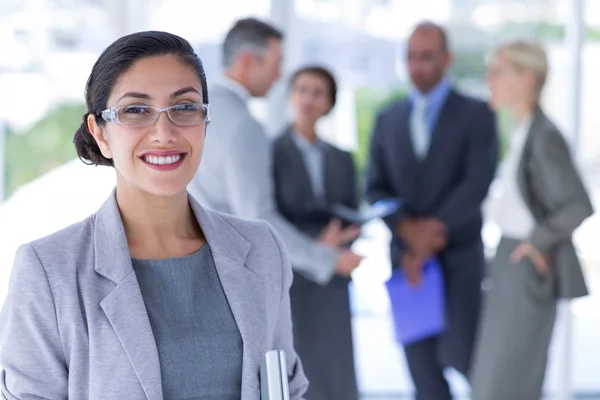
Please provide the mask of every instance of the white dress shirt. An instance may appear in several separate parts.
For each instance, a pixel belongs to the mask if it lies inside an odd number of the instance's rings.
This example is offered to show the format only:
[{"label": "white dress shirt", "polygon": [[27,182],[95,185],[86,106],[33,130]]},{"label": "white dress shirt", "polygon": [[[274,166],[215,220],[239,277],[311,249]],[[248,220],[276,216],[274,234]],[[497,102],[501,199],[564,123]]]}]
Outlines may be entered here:
[{"label": "white dress shirt", "polygon": [[523,240],[527,240],[535,225],[535,220],[523,198],[517,182],[517,174],[527,136],[533,119],[529,118],[518,126],[511,136],[509,150],[499,169],[498,180],[494,186],[492,194],[495,198],[492,202],[492,208],[491,213],[492,218],[501,229],[503,235],[514,239]]},{"label": "white dress shirt", "polygon": [[419,159],[424,158],[427,153],[429,146],[431,133],[428,126],[426,113],[428,105],[426,97],[420,96],[413,101],[413,107],[410,119],[410,131],[412,135],[412,140],[415,153]]},{"label": "white dress shirt", "polygon": [[326,147],[326,143],[317,138],[316,142],[312,143],[299,133],[295,132],[291,135],[295,143],[302,155],[316,201],[324,206],[325,202],[324,166],[324,158]]}]

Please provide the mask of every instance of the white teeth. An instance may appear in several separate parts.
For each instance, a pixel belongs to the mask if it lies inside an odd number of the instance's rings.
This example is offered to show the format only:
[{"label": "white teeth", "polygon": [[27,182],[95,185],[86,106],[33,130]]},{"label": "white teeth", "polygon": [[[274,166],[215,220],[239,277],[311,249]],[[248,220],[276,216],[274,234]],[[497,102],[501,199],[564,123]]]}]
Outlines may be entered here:
[{"label": "white teeth", "polygon": [[172,164],[177,162],[181,159],[181,155],[176,155],[164,157],[160,157],[149,155],[148,156],[144,156],[144,160],[149,163],[157,165]]}]

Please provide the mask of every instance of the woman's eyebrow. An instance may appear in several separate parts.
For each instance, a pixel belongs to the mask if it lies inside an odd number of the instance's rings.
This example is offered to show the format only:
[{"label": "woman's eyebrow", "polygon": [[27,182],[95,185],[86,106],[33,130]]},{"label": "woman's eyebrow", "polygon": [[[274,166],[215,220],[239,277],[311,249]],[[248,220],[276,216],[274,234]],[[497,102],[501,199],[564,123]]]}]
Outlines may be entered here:
[{"label": "woman's eyebrow", "polygon": [[194,92],[200,95],[202,94],[195,88],[190,86],[183,88],[176,91],[172,93],[170,97],[173,98],[177,97],[190,92]]},{"label": "woman's eyebrow", "polygon": [[153,98],[149,95],[144,93],[136,92],[128,92],[123,95],[117,100],[117,103],[123,99],[128,97],[140,99],[150,100]]},{"label": "woman's eyebrow", "polygon": [[[132,98],[148,100],[154,99],[149,95],[145,93],[137,92],[127,92],[120,97],[116,102],[118,102],[125,98]],[[174,92],[169,97],[174,98],[190,92],[194,92],[200,95],[202,94],[195,88],[190,86],[178,90]]]}]

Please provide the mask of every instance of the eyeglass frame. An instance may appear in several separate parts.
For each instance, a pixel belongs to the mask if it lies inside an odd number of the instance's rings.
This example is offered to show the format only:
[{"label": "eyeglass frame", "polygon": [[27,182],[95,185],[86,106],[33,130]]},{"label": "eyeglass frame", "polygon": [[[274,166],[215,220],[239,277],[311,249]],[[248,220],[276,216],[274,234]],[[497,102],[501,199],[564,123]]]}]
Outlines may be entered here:
[{"label": "eyeglass frame", "polygon": [[[143,127],[150,126],[156,123],[161,113],[166,112],[168,120],[176,126],[195,126],[210,123],[210,104],[206,103],[185,103],[183,104],[177,104],[164,108],[146,105],[134,105],[114,106],[100,112],[99,115],[105,122],[109,122],[128,127]],[[128,107],[133,107],[135,106],[149,108],[157,111],[155,119],[151,123],[142,125],[126,125],[121,122],[118,117],[118,110]],[[202,105],[206,113],[205,119],[201,122],[192,124],[185,124],[187,125],[178,124],[172,120],[169,111],[170,110],[186,104]]]}]

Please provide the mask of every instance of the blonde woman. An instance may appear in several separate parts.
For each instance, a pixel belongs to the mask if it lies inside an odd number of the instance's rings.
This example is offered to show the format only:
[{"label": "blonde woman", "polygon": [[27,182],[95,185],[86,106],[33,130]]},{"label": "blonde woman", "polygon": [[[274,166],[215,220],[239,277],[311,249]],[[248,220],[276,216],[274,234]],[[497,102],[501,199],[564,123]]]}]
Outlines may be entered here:
[{"label": "blonde woman", "polygon": [[499,173],[499,181],[502,192],[492,208],[492,217],[502,230],[502,237],[490,272],[493,286],[487,296],[472,373],[473,398],[477,400],[535,400],[540,398],[547,361],[547,352],[555,320],[557,299],[585,296],[587,292],[580,265],[571,238],[573,232],[594,210],[571,158],[567,144],[559,131],[540,108],[539,99],[546,80],[548,65],[545,51],[536,43],[518,40],[500,46],[493,52],[489,69],[488,82],[491,92],[491,104],[494,109],[507,111],[514,120],[516,128],[510,138],[510,147]]}]

